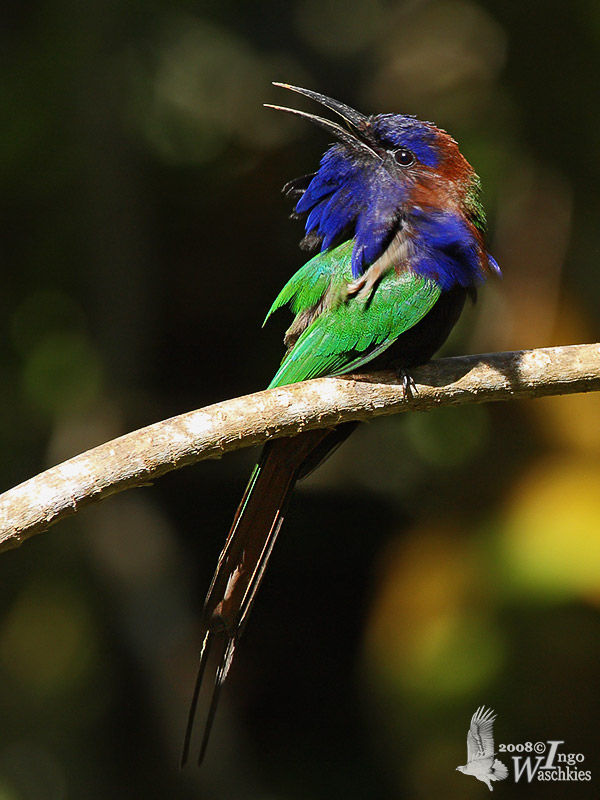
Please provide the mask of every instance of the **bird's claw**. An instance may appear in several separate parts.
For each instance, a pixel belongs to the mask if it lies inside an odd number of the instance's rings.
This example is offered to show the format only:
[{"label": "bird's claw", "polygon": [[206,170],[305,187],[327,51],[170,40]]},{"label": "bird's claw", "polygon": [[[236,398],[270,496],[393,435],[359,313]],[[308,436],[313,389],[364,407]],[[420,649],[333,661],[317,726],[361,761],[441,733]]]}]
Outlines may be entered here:
[{"label": "bird's claw", "polygon": [[402,387],[403,399],[408,400],[412,399],[418,392],[417,386],[412,376],[404,369],[402,368],[398,370],[398,377],[401,382]]}]

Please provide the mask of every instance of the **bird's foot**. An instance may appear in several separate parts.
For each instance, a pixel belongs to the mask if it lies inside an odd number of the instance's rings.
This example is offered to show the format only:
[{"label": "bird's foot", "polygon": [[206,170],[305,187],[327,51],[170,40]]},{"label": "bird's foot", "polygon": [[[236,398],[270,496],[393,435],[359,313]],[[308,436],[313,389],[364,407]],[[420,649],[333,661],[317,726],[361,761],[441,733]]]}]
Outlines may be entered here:
[{"label": "bird's foot", "polygon": [[412,399],[418,392],[417,386],[411,375],[407,372],[405,368],[396,369],[398,378],[401,382],[403,395],[403,399],[408,400]]}]

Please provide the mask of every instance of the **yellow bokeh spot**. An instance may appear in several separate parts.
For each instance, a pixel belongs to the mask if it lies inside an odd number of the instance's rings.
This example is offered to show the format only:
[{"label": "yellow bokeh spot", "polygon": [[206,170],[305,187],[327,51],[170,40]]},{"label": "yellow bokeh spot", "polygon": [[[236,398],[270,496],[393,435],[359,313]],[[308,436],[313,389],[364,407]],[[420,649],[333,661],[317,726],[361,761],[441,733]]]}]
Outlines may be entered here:
[{"label": "yellow bokeh spot", "polygon": [[0,629],[0,662],[4,669],[33,692],[46,695],[69,689],[74,682],[78,683],[88,672],[93,663],[95,636],[86,610],[80,597],[66,587],[40,581],[31,584],[24,589],[2,622]]},{"label": "yellow bokeh spot", "polygon": [[392,691],[403,690],[412,695],[431,700],[465,695],[484,685],[494,677],[502,662],[504,650],[501,638],[490,618],[490,601],[485,584],[481,579],[486,567],[479,563],[480,554],[452,531],[421,530],[414,531],[406,541],[394,543],[383,559],[378,593],[372,611],[368,632],[367,651],[373,667]]},{"label": "yellow bokeh spot", "polygon": [[0,800],[20,800],[21,795],[15,791],[6,783],[0,781]]},{"label": "yellow bokeh spot", "polygon": [[549,440],[567,447],[573,447],[583,452],[600,454],[600,426],[598,422],[600,418],[600,393],[594,392],[541,398],[531,407],[536,424],[541,427]]},{"label": "yellow bokeh spot", "polygon": [[538,465],[522,479],[513,498],[501,531],[501,545],[507,577],[518,590],[560,598],[573,594],[600,601],[600,460],[593,458],[586,460],[566,456],[556,457]]}]

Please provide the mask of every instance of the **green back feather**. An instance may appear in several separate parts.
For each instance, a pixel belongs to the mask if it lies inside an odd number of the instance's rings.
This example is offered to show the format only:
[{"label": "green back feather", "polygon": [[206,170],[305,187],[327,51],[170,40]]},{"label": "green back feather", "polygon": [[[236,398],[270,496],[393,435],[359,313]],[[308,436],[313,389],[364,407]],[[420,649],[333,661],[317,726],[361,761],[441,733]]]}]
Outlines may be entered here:
[{"label": "green back feather", "polygon": [[345,297],[345,284],[352,282],[351,267],[352,242],[346,242],[333,250],[318,255],[301,268],[290,280],[276,299],[267,316],[288,302],[296,315],[315,306],[328,294],[323,310],[306,329],[286,356],[271,383],[270,388],[326,375],[342,374],[359,368],[390,346],[401,334],[415,325],[429,312],[439,297],[440,289],[434,282],[409,272],[396,273],[393,269],[383,276],[369,297],[363,298],[358,294]]}]

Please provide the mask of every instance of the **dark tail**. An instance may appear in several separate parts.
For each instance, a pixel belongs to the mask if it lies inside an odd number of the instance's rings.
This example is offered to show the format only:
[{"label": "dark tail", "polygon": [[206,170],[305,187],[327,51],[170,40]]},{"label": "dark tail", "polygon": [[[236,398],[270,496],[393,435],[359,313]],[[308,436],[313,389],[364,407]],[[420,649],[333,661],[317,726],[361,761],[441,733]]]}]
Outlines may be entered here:
[{"label": "dark tail", "polygon": [[280,529],[295,483],[315,467],[352,432],[356,423],[347,423],[335,429],[308,431],[296,437],[276,440],[266,445],[260,459],[253,472],[236,514],[205,601],[202,617],[203,639],[198,673],[191,704],[181,757],[181,767],[187,762],[200,690],[212,647],[217,640],[221,639],[221,650],[218,656],[212,696],[206,721],[198,761],[200,765],[205,754],[221,690],[232,661],[236,644],[241,635],[274,544]]}]

